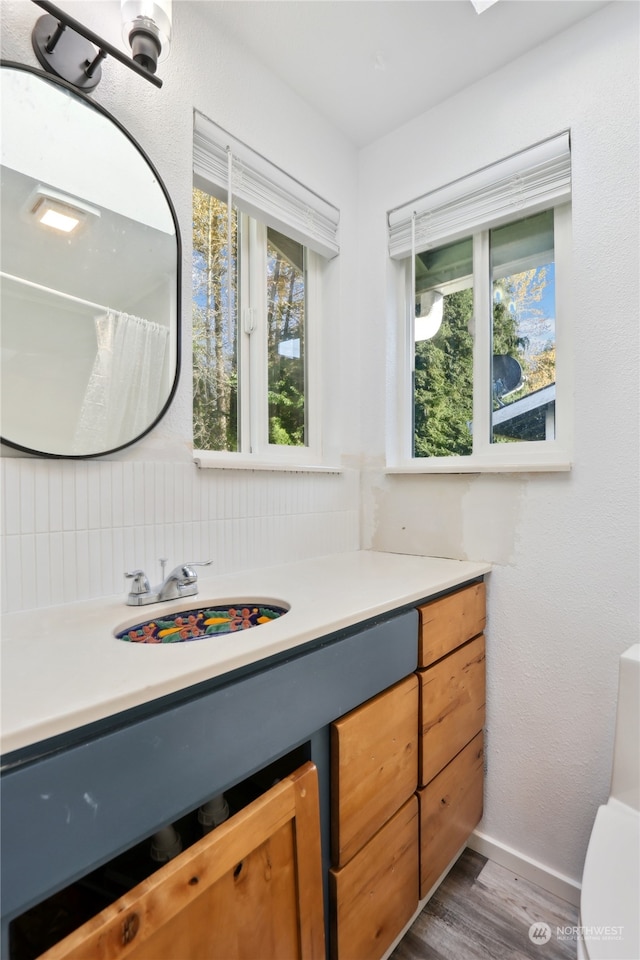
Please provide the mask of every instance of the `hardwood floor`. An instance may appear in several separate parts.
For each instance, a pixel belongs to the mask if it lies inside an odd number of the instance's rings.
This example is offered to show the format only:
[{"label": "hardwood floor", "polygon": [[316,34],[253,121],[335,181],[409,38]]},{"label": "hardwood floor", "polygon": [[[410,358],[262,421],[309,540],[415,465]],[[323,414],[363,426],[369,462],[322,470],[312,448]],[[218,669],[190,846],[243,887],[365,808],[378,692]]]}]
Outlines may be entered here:
[{"label": "hardwood floor", "polygon": [[[557,928],[576,927],[579,922],[577,908],[467,848],[392,955],[390,960],[575,960],[577,947],[572,931],[560,931],[560,940],[557,935]],[[545,943],[532,941],[529,937],[530,926],[536,922],[549,924],[552,937]]]}]

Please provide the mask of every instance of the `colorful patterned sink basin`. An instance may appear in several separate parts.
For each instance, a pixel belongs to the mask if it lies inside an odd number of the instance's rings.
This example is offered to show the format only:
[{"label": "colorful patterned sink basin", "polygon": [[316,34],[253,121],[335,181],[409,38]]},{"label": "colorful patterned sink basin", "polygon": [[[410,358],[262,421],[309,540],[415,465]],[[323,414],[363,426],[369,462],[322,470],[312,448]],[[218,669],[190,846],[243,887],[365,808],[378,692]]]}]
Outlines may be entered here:
[{"label": "colorful patterned sink basin", "polygon": [[120,630],[115,633],[116,638],[129,642],[159,644],[184,642],[202,639],[212,635],[227,634],[241,631],[273,621],[286,613],[287,608],[266,603],[256,602],[242,602],[231,604],[211,604],[184,611],[162,614],[154,618]]}]

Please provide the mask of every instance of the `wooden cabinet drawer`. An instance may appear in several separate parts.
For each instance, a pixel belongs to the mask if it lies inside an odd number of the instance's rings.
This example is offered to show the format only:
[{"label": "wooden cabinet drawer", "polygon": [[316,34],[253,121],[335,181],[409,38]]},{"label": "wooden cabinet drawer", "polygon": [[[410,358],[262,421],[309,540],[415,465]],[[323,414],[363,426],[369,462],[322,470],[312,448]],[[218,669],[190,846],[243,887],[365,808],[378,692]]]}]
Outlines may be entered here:
[{"label": "wooden cabinet drawer", "polygon": [[485,717],[485,637],[481,635],[458,649],[426,670],[419,672],[421,732],[420,743],[420,784],[424,786],[483,728]]},{"label": "wooden cabinet drawer", "polygon": [[418,793],[420,810],[420,898],[425,897],[438,878],[467,839],[481,818],[483,806],[483,734],[479,733],[428,785]]},{"label": "wooden cabinet drawer", "polygon": [[374,960],[381,957],[411,918],[418,904],[418,800],[414,794],[404,805],[347,865],[340,870],[330,870],[331,934],[331,960]]},{"label": "wooden cabinet drawer", "polygon": [[484,631],[486,620],[485,582],[471,584],[457,591],[427,603],[419,608],[420,621],[418,667],[426,667],[438,660],[465,642]]},{"label": "wooden cabinet drawer", "polygon": [[416,790],[418,769],[418,678],[413,674],[333,723],[331,729],[332,800],[331,820],[332,864],[337,868],[347,863]]}]

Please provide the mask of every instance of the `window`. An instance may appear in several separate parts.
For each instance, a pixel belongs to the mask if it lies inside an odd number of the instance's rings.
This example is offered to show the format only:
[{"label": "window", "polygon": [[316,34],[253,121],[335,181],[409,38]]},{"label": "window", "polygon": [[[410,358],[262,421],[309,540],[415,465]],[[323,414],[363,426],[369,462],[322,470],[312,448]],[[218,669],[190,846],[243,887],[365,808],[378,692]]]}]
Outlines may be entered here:
[{"label": "window", "polygon": [[228,204],[195,187],[193,195],[193,408],[194,447],[199,450],[234,452],[264,452],[272,445],[303,448],[310,447],[309,400],[309,377],[307,367],[307,314],[314,254],[300,243],[250,217],[233,211],[231,230],[231,254],[229,258]]},{"label": "window", "polygon": [[[507,176],[499,164],[447,188],[389,216],[391,255],[398,259],[405,276],[407,323],[401,339],[406,372],[398,410],[399,433],[390,450],[390,469],[448,471],[566,469],[569,465],[570,413],[570,379],[566,293],[570,231],[568,135],[513,159]],[[509,195],[515,184],[519,193],[509,209]]]},{"label": "window", "polygon": [[336,254],[337,211],[197,113],[194,149],[193,230],[193,425],[195,449],[216,455],[203,465],[225,465],[231,462],[318,463],[320,459],[320,298],[324,260]]}]

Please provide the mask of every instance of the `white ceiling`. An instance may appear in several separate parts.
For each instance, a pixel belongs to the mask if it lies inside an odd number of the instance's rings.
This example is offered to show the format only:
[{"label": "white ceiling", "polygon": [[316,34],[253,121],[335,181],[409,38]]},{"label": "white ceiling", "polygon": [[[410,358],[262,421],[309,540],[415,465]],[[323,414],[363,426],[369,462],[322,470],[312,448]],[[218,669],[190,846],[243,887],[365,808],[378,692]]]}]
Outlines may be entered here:
[{"label": "white ceiling", "polygon": [[607,0],[502,0],[478,15],[470,0],[207,0],[201,8],[214,25],[218,24],[317,109],[359,147],[368,144],[606,5]]}]

